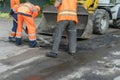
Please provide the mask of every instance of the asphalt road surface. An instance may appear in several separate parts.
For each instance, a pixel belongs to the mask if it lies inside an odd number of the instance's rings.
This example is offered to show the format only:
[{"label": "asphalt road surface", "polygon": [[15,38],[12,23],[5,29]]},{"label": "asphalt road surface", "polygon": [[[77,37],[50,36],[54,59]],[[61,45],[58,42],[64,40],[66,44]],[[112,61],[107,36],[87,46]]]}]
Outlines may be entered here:
[{"label": "asphalt road surface", "polygon": [[119,30],[110,34],[111,33],[104,35],[99,35],[99,36],[92,39],[84,40],[78,40],[77,52],[76,54],[72,56],[67,53],[68,50],[67,49],[66,41],[63,39],[61,43],[59,52],[58,57],[59,58],[50,58],[45,56],[45,54],[49,52],[51,50],[51,46],[47,46],[35,48],[29,48],[28,46],[28,42],[24,41],[24,44],[21,46],[17,46],[13,43],[8,42],[8,40],[6,36],[8,34],[7,30],[9,30],[9,22],[7,22],[3,21],[5,22],[0,22],[0,28],[2,24],[7,24],[6,27],[3,27],[2,25],[2,29],[0,32],[1,33],[0,40],[1,47],[0,48],[0,80],[120,80],[120,34]]}]

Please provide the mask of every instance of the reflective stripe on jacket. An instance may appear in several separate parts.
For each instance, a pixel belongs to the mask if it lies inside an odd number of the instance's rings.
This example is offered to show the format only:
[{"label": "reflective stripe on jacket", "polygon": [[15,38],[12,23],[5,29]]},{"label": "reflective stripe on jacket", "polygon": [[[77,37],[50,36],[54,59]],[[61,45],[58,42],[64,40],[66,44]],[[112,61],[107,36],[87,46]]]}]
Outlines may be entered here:
[{"label": "reflective stripe on jacket", "polygon": [[21,13],[29,15],[33,17],[34,18],[38,15],[38,11],[33,4],[32,4],[28,2],[26,3],[25,3],[18,9],[18,13]]},{"label": "reflective stripe on jacket", "polygon": [[62,3],[61,4],[58,8],[58,12],[57,21],[66,20],[72,20],[76,22],[77,23],[78,23],[77,12],[77,0],[62,0]]},{"label": "reflective stripe on jacket", "polygon": [[12,9],[14,12],[15,13],[19,12],[18,11],[18,8],[24,4],[16,4],[18,5],[14,5]]}]

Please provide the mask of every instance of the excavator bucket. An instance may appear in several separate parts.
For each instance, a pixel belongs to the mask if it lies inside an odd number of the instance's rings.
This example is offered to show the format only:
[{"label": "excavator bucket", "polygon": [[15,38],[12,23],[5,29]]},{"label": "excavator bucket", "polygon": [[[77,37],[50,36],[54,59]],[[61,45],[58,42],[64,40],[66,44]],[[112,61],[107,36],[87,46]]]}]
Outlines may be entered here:
[{"label": "excavator bucket", "polygon": [[[55,7],[51,5],[51,6],[46,7],[43,11],[43,17],[39,26],[40,30],[39,28],[39,32],[40,34],[51,35],[54,33],[54,30],[56,26],[57,22],[56,23],[57,15],[57,11]],[[77,38],[89,38],[92,32],[92,27],[91,29],[92,25],[92,22],[90,18],[89,19],[89,14],[87,10],[82,6],[79,5],[77,9],[78,21],[79,21],[77,25]],[[65,35],[64,33],[63,36]]]}]

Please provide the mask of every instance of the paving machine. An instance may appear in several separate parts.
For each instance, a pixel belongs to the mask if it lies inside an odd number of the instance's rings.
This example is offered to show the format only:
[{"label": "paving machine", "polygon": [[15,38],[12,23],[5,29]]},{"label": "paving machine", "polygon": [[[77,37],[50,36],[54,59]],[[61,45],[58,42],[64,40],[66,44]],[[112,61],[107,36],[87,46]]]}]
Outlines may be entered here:
[{"label": "paving machine", "polygon": [[[119,17],[119,14],[118,13],[120,12],[119,8],[120,6],[118,7],[119,0],[78,0],[78,5],[77,9],[78,21],[79,21],[77,27],[77,37],[80,38],[90,38],[93,33],[98,34],[105,34],[107,31],[109,27],[109,21],[110,19],[113,20],[113,24],[116,24],[118,26],[117,22],[118,23],[120,21],[118,17]],[[54,31],[54,29],[56,25],[57,10],[56,9],[53,5],[49,5],[51,6],[47,6],[43,11],[43,17],[41,22],[39,26],[40,29],[37,30],[39,30],[38,33],[48,35],[52,35]],[[116,5],[117,7],[116,9],[115,7]],[[117,14],[117,18],[115,15]],[[117,12],[115,10],[117,9]],[[65,35],[64,33],[63,36]],[[55,0],[51,0],[53,1]],[[119,24],[120,26],[120,23]]]}]

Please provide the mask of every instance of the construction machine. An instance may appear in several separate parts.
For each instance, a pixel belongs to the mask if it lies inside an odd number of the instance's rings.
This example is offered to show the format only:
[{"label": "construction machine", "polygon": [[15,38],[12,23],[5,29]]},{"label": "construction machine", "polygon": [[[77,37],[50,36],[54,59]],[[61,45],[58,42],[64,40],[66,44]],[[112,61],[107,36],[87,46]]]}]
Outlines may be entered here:
[{"label": "construction machine", "polygon": [[[119,0],[77,0],[78,4],[77,9],[78,21],[79,21],[77,25],[77,37],[80,38],[90,38],[93,33],[98,34],[105,34],[107,31],[109,27],[109,21],[112,20],[113,20],[113,24],[117,26],[115,27],[120,27],[120,22],[119,24],[120,20],[119,21],[120,13],[119,15],[120,11],[120,6],[119,2],[120,2]],[[51,5],[44,8],[43,13],[43,19],[40,25],[39,26],[40,29],[39,29],[38,33],[48,35],[52,35],[57,22],[56,23],[57,12],[56,8],[52,5]],[[54,1],[56,0],[51,0]],[[63,35],[64,37],[64,34]]]},{"label": "construction machine", "polygon": [[[93,32],[96,33],[100,34],[98,33],[102,34],[108,31],[105,30],[107,30],[109,26],[108,22],[109,24],[109,21],[113,21],[112,22],[113,27],[120,28],[120,0],[78,0],[78,3],[82,4],[89,12],[90,14],[91,12],[94,16],[93,17]],[[102,33],[102,29],[100,32],[99,29],[100,30],[99,28],[103,29],[102,28],[103,28],[104,31]],[[99,25],[101,24],[101,27]],[[99,30],[97,30],[98,27]],[[98,24],[99,22],[100,24]]]},{"label": "construction machine", "polygon": [[112,22],[113,27],[118,28],[120,28],[120,0],[112,0],[112,2],[114,6],[111,8],[110,7],[111,12],[112,16],[111,14],[111,19],[113,23]]}]

